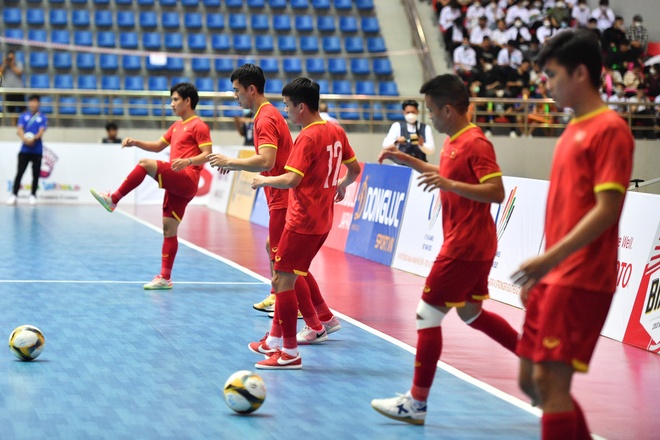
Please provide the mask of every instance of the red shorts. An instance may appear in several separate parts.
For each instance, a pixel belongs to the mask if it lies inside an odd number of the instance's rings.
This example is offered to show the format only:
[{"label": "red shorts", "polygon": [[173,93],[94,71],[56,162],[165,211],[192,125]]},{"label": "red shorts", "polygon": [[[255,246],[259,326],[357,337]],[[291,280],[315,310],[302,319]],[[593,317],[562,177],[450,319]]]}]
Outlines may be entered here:
[{"label": "red shorts", "polygon": [[286,222],[286,216],[287,208],[275,209],[269,212],[269,233],[270,255],[271,262],[275,260],[275,256],[277,252],[279,244]]},{"label": "red shorts", "polygon": [[430,305],[442,307],[462,307],[467,302],[478,302],[489,298],[488,289],[488,275],[492,265],[492,261],[462,261],[442,256],[438,256],[433,265],[423,290],[422,300]]},{"label": "red shorts", "polygon": [[279,244],[275,258],[274,269],[278,271],[285,272],[294,273],[298,275],[306,276],[312,261],[327,238],[328,233],[320,235],[310,235],[297,233],[288,229],[284,229]]},{"label": "red shorts", "polygon": [[613,298],[613,294],[586,290],[563,286],[541,284],[534,287],[529,294],[522,336],[518,343],[517,354],[521,357],[529,359],[536,363],[547,361],[562,362],[573,366],[576,371],[586,372],[602,328],[604,324]]},{"label": "red shorts", "polygon": [[197,193],[199,180],[199,175],[196,171],[189,167],[178,172],[172,171],[170,162],[157,161],[157,172],[155,179],[158,183],[159,187],[165,189],[165,194],[163,204],[163,217],[169,217],[174,218],[180,222],[190,201],[194,198]]}]

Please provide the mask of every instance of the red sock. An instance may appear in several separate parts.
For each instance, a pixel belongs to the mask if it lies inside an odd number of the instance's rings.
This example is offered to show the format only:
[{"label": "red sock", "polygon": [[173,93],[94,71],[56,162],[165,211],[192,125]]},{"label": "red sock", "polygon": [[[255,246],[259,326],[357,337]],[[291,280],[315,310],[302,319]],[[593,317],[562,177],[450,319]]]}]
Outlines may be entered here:
[{"label": "red sock", "polygon": [[165,237],[163,241],[162,252],[162,257],[161,276],[167,279],[171,279],[171,273],[175,258],[178,248],[178,239],[176,235],[172,237]]},{"label": "red sock", "polygon": [[[278,338],[282,338],[282,328],[277,306],[279,297],[277,294],[275,297],[275,303],[273,320],[271,325],[271,329],[269,335]],[[274,294],[274,289],[273,292]]]},{"label": "red sock", "polygon": [[591,435],[583,412],[580,406],[574,398],[572,398],[574,409],[576,416],[576,421],[577,425],[576,438],[578,440],[591,440]]},{"label": "red sock", "polygon": [[316,281],[311,272],[307,272],[307,276],[304,277],[309,287],[310,291],[311,300],[316,310],[316,313],[321,321],[329,321],[334,316],[328,307],[320,291],[320,289]]},{"label": "red sock", "polygon": [[544,413],[541,419],[542,440],[572,440],[576,439],[576,413],[573,411],[570,412],[554,413]]},{"label": "red sock", "polygon": [[294,287],[298,304],[298,309],[301,313],[306,324],[311,328],[319,332],[323,330],[323,326],[320,322],[310,296],[310,290],[308,284],[303,276],[299,276],[296,281]]},{"label": "red sock", "polygon": [[290,290],[276,293],[277,300],[276,313],[279,313],[279,319],[281,323],[283,343],[283,348],[292,349],[296,349],[297,347],[296,333],[297,321],[297,302],[295,290]]},{"label": "red sock", "polygon": [[141,184],[147,174],[147,172],[145,168],[139,165],[137,165],[129,174],[126,179],[122,184],[111,196],[112,202],[116,204],[122,198],[133,190]]},{"label": "red sock", "polygon": [[472,322],[469,325],[473,328],[483,332],[491,338],[499,343],[511,352],[515,353],[518,340],[518,334],[514,328],[505,320],[497,314],[483,310],[482,310],[479,316]]},{"label": "red sock", "polygon": [[426,401],[428,397],[433,381],[442,349],[442,328],[440,326],[417,330],[418,338],[413,381],[411,392],[413,398],[420,401]]}]

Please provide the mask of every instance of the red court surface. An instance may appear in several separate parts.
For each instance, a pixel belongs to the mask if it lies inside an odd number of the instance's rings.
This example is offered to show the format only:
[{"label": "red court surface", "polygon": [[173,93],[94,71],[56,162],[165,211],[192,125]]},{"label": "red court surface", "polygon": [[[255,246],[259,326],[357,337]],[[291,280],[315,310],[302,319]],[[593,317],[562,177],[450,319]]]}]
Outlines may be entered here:
[{"label": "red court surface", "polygon": [[[602,337],[587,375],[578,374],[574,380],[574,394],[584,409],[592,432],[607,439],[660,439],[660,421],[656,409],[657,400],[660,395],[660,356]],[[313,263],[311,268],[330,307],[363,323],[414,347],[416,343],[415,312],[424,278],[324,247]],[[269,264],[265,249],[267,229],[199,206],[190,206],[179,230],[179,237],[205,249],[229,259],[265,277],[269,277]],[[486,336],[468,327],[453,312],[443,322],[443,346],[442,361],[502,391],[528,401],[516,386],[518,359]],[[485,308],[500,314],[516,328],[522,328],[523,311],[495,301],[485,303]],[[125,211],[155,225],[161,225],[161,211],[159,206],[124,207]],[[412,365],[401,365],[401,372],[412,377]],[[246,304],[246,312],[251,311],[251,304]],[[442,387],[442,382],[436,382],[433,386]],[[176,284],[176,264],[173,277]],[[263,299],[254,297],[254,303]]]}]

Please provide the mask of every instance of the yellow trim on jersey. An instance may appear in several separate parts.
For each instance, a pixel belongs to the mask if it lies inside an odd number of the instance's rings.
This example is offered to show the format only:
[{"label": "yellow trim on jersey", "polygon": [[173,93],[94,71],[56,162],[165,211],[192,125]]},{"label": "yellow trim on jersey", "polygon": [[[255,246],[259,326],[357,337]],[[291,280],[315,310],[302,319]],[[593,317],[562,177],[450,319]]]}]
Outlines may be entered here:
[{"label": "yellow trim on jersey", "polygon": [[162,135],[160,139],[161,140],[167,144],[169,146],[170,144]]},{"label": "yellow trim on jersey", "polygon": [[284,168],[285,170],[293,172],[301,176],[302,177],[304,177],[304,173],[302,172],[301,171],[289,166],[285,166]]},{"label": "yellow trim on jersey", "polygon": [[352,158],[342,161],[343,165],[344,164],[350,163],[357,160],[357,158],[358,157],[354,156]]},{"label": "yellow trim on jersey", "polygon": [[208,146],[212,145],[212,142],[209,142],[205,143],[198,145],[199,148],[206,146]]},{"label": "yellow trim on jersey", "polygon": [[587,364],[576,359],[573,359],[571,363],[574,369],[579,372],[587,372],[588,370],[588,364]]},{"label": "yellow trim on jersey", "polygon": [[197,118],[197,115],[195,115],[183,121],[182,120],[182,124],[184,124],[192,120],[193,119]]},{"label": "yellow trim on jersey", "polygon": [[181,218],[174,212],[172,212],[172,216],[180,223],[181,223]]},{"label": "yellow trim on jersey", "polygon": [[277,150],[278,149],[277,145],[273,144],[263,144],[258,146],[258,149],[265,148],[272,148]]},{"label": "yellow trim on jersey", "polygon": [[256,118],[259,113],[259,112],[264,105],[270,104],[269,100],[268,102],[267,100],[266,102],[262,103],[259,107],[257,111],[254,116],[253,120],[256,119]]},{"label": "yellow trim on jersey", "polygon": [[460,301],[462,302],[445,302],[445,306],[448,307],[464,307],[466,303],[465,301]]},{"label": "yellow trim on jersey", "polygon": [[465,132],[470,129],[476,127],[476,125],[469,123],[468,125],[450,137],[450,141],[454,141],[456,139]]},{"label": "yellow trim on jersey", "polygon": [[578,123],[591,118],[600,114],[610,109],[605,105],[593,111],[579,117],[574,118],[570,121],[571,125],[573,123]]},{"label": "yellow trim on jersey", "polygon": [[500,171],[492,173],[486,175],[479,179],[479,182],[482,183],[492,178],[501,176],[504,174]]},{"label": "yellow trim on jersey", "polygon": [[159,188],[163,188],[162,183],[162,174],[159,173],[158,176],[158,184]]},{"label": "yellow trim on jersey", "polygon": [[306,129],[311,126],[316,125],[320,125],[327,124],[327,121],[325,120],[321,120],[323,121],[316,121],[311,123],[304,127],[303,127],[301,131]]},{"label": "yellow trim on jersey", "polygon": [[307,276],[308,272],[305,272],[297,270],[296,271],[294,268],[293,273],[300,276]]},{"label": "yellow trim on jersey", "polygon": [[613,190],[621,193],[625,193],[626,192],[626,188],[622,185],[618,183],[614,182],[606,182],[608,183],[603,183],[595,186],[594,189],[594,193],[596,193],[604,191]]},{"label": "yellow trim on jersey", "polygon": [[490,299],[489,294],[485,294],[487,295],[474,295],[471,297],[475,300],[479,300],[482,301]]}]

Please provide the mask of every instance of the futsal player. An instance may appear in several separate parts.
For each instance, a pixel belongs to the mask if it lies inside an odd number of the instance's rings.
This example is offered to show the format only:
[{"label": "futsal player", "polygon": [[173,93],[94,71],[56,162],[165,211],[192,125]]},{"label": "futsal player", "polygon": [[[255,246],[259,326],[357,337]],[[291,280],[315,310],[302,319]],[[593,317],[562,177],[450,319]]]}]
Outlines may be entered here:
[{"label": "futsal player", "polygon": [[178,83],[171,88],[171,106],[175,115],[180,117],[158,141],[143,141],[127,138],[123,140],[122,147],[137,147],[146,151],[159,152],[170,146],[170,162],[151,159],[141,159],[134,169],[118,189],[112,193],[99,192],[91,188],[91,193],[109,212],[113,212],[121,199],[141,184],[147,175],[157,181],[159,186],[165,190],[163,205],[163,230],[162,261],[160,273],[154,277],[152,281],[144,285],[145,290],[167,290],[172,288],[171,273],[178,247],[177,231],[187,206],[197,193],[199,179],[203,164],[207,161],[206,156],[211,153],[212,143],[208,125],[195,115],[195,108],[199,100],[198,92],[192,83]]},{"label": "futsal player", "polygon": [[497,248],[496,228],[490,210],[490,203],[501,203],[505,194],[500,171],[492,145],[479,128],[470,123],[467,114],[469,99],[467,88],[458,76],[448,74],[438,76],[424,84],[421,89],[434,126],[439,132],[447,134],[441,154],[439,167],[403,153],[395,147],[386,148],[380,153],[379,161],[390,159],[397,163],[409,166],[421,173],[419,185],[428,190],[440,189],[444,242],[427,278],[417,310],[418,339],[412,387],[404,396],[374,400],[370,403],[374,409],[385,416],[408,423],[422,425],[425,421],[428,398],[442,349],[442,321],[452,308],[456,308],[461,319],[470,326],[485,333],[510,351],[515,352],[518,334],[506,321],[497,315],[482,309],[482,301],[488,299],[488,276]]},{"label": "futsal player", "polygon": [[[275,255],[273,283],[277,300],[275,311],[279,316],[282,329],[282,348],[254,366],[259,369],[302,369],[302,360],[297,348],[296,327],[297,302],[294,287],[298,278],[307,276],[310,264],[327,237],[332,225],[334,202],[343,200],[347,186],[354,182],[360,172],[360,166],[342,128],[336,124],[329,123],[319,116],[319,85],[308,78],[297,78],[285,85],[282,91],[287,112],[292,122],[303,127],[286,162],[284,174],[269,176],[261,175],[254,178],[252,188],[267,188],[290,189],[288,208],[286,212],[286,222]],[[343,163],[347,168],[346,175],[338,181],[339,169]]]},{"label": "futsal player", "polygon": [[560,33],[545,42],[538,60],[548,78],[548,88],[558,107],[572,108],[575,116],[557,142],[551,171],[545,221],[546,247],[542,254],[523,263],[513,279],[522,286],[521,296],[526,312],[522,336],[518,346],[520,361],[519,387],[533,398],[539,398],[542,411],[541,427],[543,439],[591,439],[586,420],[580,407],[570,393],[574,372],[586,372],[616,289],[618,232],[618,225],[632,168],[634,141],[626,122],[602,101],[599,91],[602,61],[600,44],[591,32],[580,30]]}]

